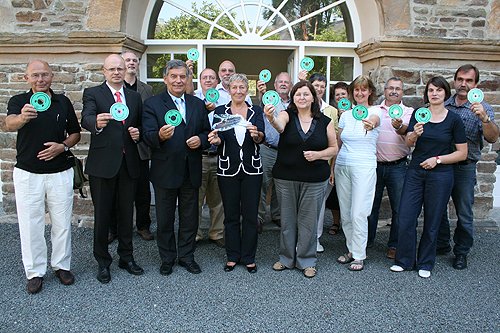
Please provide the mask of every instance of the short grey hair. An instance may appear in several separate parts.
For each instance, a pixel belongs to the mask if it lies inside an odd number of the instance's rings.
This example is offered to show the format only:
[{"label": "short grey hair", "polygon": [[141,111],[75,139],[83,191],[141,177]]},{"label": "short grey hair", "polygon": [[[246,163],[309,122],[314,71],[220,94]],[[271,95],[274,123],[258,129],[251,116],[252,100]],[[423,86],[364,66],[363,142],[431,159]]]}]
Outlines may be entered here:
[{"label": "short grey hair", "polygon": [[127,50],[123,51],[120,55],[123,59],[125,57],[123,56],[127,53],[130,53],[135,55],[139,62],[140,62],[140,59],[138,55],[134,52],[129,50]]},{"label": "short grey hair", "polygon": [[279,76],[284,75],[282,74],[286,74],[290,79],[290,83],[293,84],[291,77],[287,72],[280,72],[275,78],[275,82],[274,82],[276,85]]},{"label": "short grey hair", "polygon": [[402,84],[402,88],[404,92],[404,83],[401,78],[396,77],[392,77],[388,80],[387,80],[384,86],[384,89],[387,89],[388,87],[388,83],[391,81],[395,81],[403,83]]},{"label": "short grey hair", "polygon": [[186,70],[186,75],[188,76],[190,75],[190,71],[188,67],[184,61],[178,59],[174,59],[169,61],[168,61],[165,66],[163,73],[164,76],[167,76],[169,72],[170,69],[185,68]]},{"label": "short grey hair", "polygon": [[240,82],[244,82],[245,85],[247,90],[249,89],[249,82],[247,76],[244,74],[239,73],[235,73],[230,76],[228,84],[228,87],[230,87],[232,83],[236,81]]}]

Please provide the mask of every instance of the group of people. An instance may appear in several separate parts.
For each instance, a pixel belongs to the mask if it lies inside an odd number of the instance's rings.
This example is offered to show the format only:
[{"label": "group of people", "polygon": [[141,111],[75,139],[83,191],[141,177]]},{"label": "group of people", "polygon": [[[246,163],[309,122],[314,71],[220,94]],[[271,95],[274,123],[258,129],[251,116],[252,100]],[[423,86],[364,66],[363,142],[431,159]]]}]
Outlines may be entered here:
[{"label": "group of people", "polygon": [[[149,206],[150,198],[149,182],[153,183],[158,227],[156,237],[161,262],[160,275],[171,275],[176,262],[195,275],[202,272],[194,257],[197,242],[204,237],[200,229],[201,211],[205,198],[210,211],[209,240],[226,249],[227,259],[223,269],[230,273],[238,264],[245,265],[249,273],[257,273],[256,256],[258,235],[265,219],[269,193],[271,220],[280,227],[279,260],[272,266],[275,271],[297,268],[309,279],[316,275],[318,253],[324,250],[319,242],[326,208],[333,210],[334,223],[329,232],[336,235],[342,227],[346,240],[347,252],[336,259],[354,272],[364,269],[367,248],[374,244],[383,192],[386,187],[392,212],[387,258],[395,259],[391,271],[418,270],[421,277],[429,277],[437,254],[450,251],[450,229],[446,208],[451,195],[459,218],[454,236],[454,269],[467,268],[466,257],[473,244],[473,206],[476,163],[480,158],[483,138],[492,143],[499,138],[492,107],[484,102],[469,103],[466,93],[479,84],[479,72],[473,65],[464,65],[457,70],[454,80],[456,94],[452,96],[448,81],[438,76],[428,80],[423,98],[432,115],[428,123],[418,122],[414,110],[403,105],[404,83],[394,76],[385,83],[382,105],[375,105],[376,89],[368,76],[359,76],[350,84],[339,82],[333,88],[336,104],[344,97],[367,112],[361,121],[349,110],[333,107],[323,100],[327,80],[323,74],[301,71],[294,86],[288,73],[277,74],[274,84],[280,102],[263,104],[262,97],[268,89],[264,81],[257,82],[260,105],[253,105],[249,95],[249,82],[245,74],[237,73],[232,61],[221,62],[218,73],[208,67],[199,74],[200,89],[193,90],[191,61],[171,60],[165,66],[163,76],[167,91],[153,96],[152,88],[137,79],[138,57],[128,50],[121,55],[110,54],[103,64],[104,84],[84,90],[81,126],[92,133],[85,171],[88,176],[94,211],[94,256],[98,264],[97,279],[104,284],[111,281],[109,243],[118,238],[119,267],[136,276],[145,272],[134,260],[132,242],[134,201],[136,209],[137,232],[145,240],[155,239],[150,230]],[[16,164],[13,175],[24,265],[30,294],[40,292],[47,265],[47,250],[44,237],[45,199],[52,222],[52,267],[62,284],[72,284],[75,276],[70,272],[74,158],[69,149],[80,140],[80,126],[71,102],[62,94],[55,94],[50,87],[54,75],[46,61],[34,60],[27,65],[25,78],[32,89],[9,100],[6,127],[18,132]],[[46,110],[39,111],[30,99],[38,91],[47,94],[51,102]],[[128,118],[116,121],[109,110],[116,103],[127,104]],[[424,207],[423,231],[417,253],[417,224],[423,203]],[[166,113],[177,109],[182,119],[176,126],[167,120]],[[236,115],[242,119],[233,127],[217,123]],[[208,89],[216,89],[220,98],[215,102],[205,99]],[[403,111],[399,117],[391,118],[388,109],[398,104]],[[178,234],[174,232],[176,207],[179,215]]]}]

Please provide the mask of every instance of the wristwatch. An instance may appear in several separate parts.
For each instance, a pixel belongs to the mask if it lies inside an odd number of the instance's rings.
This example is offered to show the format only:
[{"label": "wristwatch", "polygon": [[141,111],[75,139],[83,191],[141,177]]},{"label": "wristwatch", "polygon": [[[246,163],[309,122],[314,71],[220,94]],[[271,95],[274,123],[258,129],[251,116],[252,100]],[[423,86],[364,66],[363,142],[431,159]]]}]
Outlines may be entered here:
[{"label": "wristwatch", "polygon": [[63,141],[62,144],[64,146],[64,150],[66,153],[69,149],[69,148]]},{"label": "wristwatch", "polygon": [[441,164],[442,162],[439,156],[436,156],[437,161],[436,159],[437,164]]},{"label": "wristwatch", "polygon": [[487,121],[481,121],[484,123],[488,123],[492,120],[491,119],[488,115],[488,117]]}]

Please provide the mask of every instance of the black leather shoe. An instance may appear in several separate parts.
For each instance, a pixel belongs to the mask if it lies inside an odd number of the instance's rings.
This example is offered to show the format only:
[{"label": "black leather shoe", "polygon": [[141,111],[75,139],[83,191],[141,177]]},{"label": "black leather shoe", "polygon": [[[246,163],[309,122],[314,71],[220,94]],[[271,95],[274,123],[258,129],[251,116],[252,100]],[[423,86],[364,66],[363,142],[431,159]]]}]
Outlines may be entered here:
[{"label": "black leather shoe", "polygon": [[106,283],[110,282],[111,278],[110,274],[109,267],[100,267],[98,271],[97,278],[101,283]]},{"label": "black leather shoe", "polygon": [[257,224],[257,229],[258,233],[261,233],[263,230],[263,225],[264,221],[260,219],[258,219]]},{"label": "black leather shoe", "polygon": [[252,267],[247,266],[247,269],[249,273],[256,273],[257,271],[257,267],[256,265],[254,266],[250,266]]},{"label": "black leather shoe", "polygon": [[186,268],[188,272],[195,274],[197,274],[201,273],[201,269],[199,265],[193,260],[194,261],[180,261],[179,259],[179,265],[182,266]]},{"label": "black leather shoe", "polygon": [[144,270],[133,261],[127,262],[120,260],[119,263],[119,268],[126,269],[128,272],[129,273],[133,275],[142,275],[144,272]]},{"label": "black leather shoe", "polygon": [[226,264],[224,268],[224,271],[229,272],[233,271],[236,265],[237,264],[233,265],[230,265]]},{"label": "black leather shoe", "polygon": [[447,247],[438,247],[436,251],[436,254],[439,255],[444,255],[451,251],[451,249],[452,249],[450,245],[445,246]]},{"label": "black leather shoe", "polygon": [[453,263],[453,268],[460,270],[467,268],[467,262],[466,255],[456,255],[454,260]]},{"label": "black leather shoe", "polygon": [[163,275],[169,275],[173,272],[173,268],[174,262],[163,262],[160,267],[160,274]]}]

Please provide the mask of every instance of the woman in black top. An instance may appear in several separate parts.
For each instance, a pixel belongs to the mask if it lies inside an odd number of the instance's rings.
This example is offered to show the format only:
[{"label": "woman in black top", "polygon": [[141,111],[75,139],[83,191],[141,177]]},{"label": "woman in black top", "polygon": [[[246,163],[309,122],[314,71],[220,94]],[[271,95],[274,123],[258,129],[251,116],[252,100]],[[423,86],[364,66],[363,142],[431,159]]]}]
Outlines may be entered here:
[{"label": "woman in black top", "polygon": [[[264,138],[264,124],[262,108],[258,106],[250,106],[245,101],[249,86],[247,77],[243,74],[233,74],[229,80],[229,93],[232,101],[226,105],[222,105],[215,109],[215,115],[240,115],[249,123],[244,126],[240,124],[229,130],[225,131],[214,130],[208,135],[209,142],[218,146],[218,182],[224,207],[225,245],[227,256],[227,262],[224,268],[225,271],[232,271],[238,262],[246,265],[248,272],[253,273],[257,272],[257,267],[255,263],[255,257],[257,245],[257,234],[258,209],[262,182],[262,166],[258,143],[262,143]],[[214,116],[214,125],[218,122],[217,116]],[[240,224],[240,216],[244,217]]]},{"label": "woman in black top", "polygon": [[[417,122],[415,116],[420,110],[414,112],[410,121],[406,138],[407,147],[416,146],[406,176],[401,199],[399,213],[399,220],[398,243],[395,260],[395,264],[390,269],[396,272],[406,270],[419,269],[418,275],[423,278],[429,278],[435,262],[438,230],[442,216],[447,207],[454,181],[452,164],[467,159],[467,143],[464,125],[460,116],[446,109],[444,103],[451,95],[448,82],[441,76],[430,78],[424,93],[424,102],[430,104],[429,109],[432,115],[429,123]],[[417,253],[417,235],[418,217],[422,208],[422,201],[424,206],[424,226]],[[451,152],[450,146],[453,142],[456,147],[456,151]]]},{"label": "woman in black top", "polygon": [[267,104],[264,109],[268,120],[280,134],[277,159],[273,171],[273,176],[281,211],[281,219],[280,260],[274,264],[273,268],[278,271],[296,267],[304,271],[305,276],[311,278],[316,275],[317,251],[317,223],[322,204],[320,198],[324,198],[327,184],[331,172],[327,161],[333,157],[337,152],[336,136],[334,127],[331,123],[331,119],[321,113],[319,102],[314,87],[307,81],[301,81],[294,86],[291,91],[291,101],[288,109],[279,113],[277,117],[273,116],[275,111],[273,104]]}]

